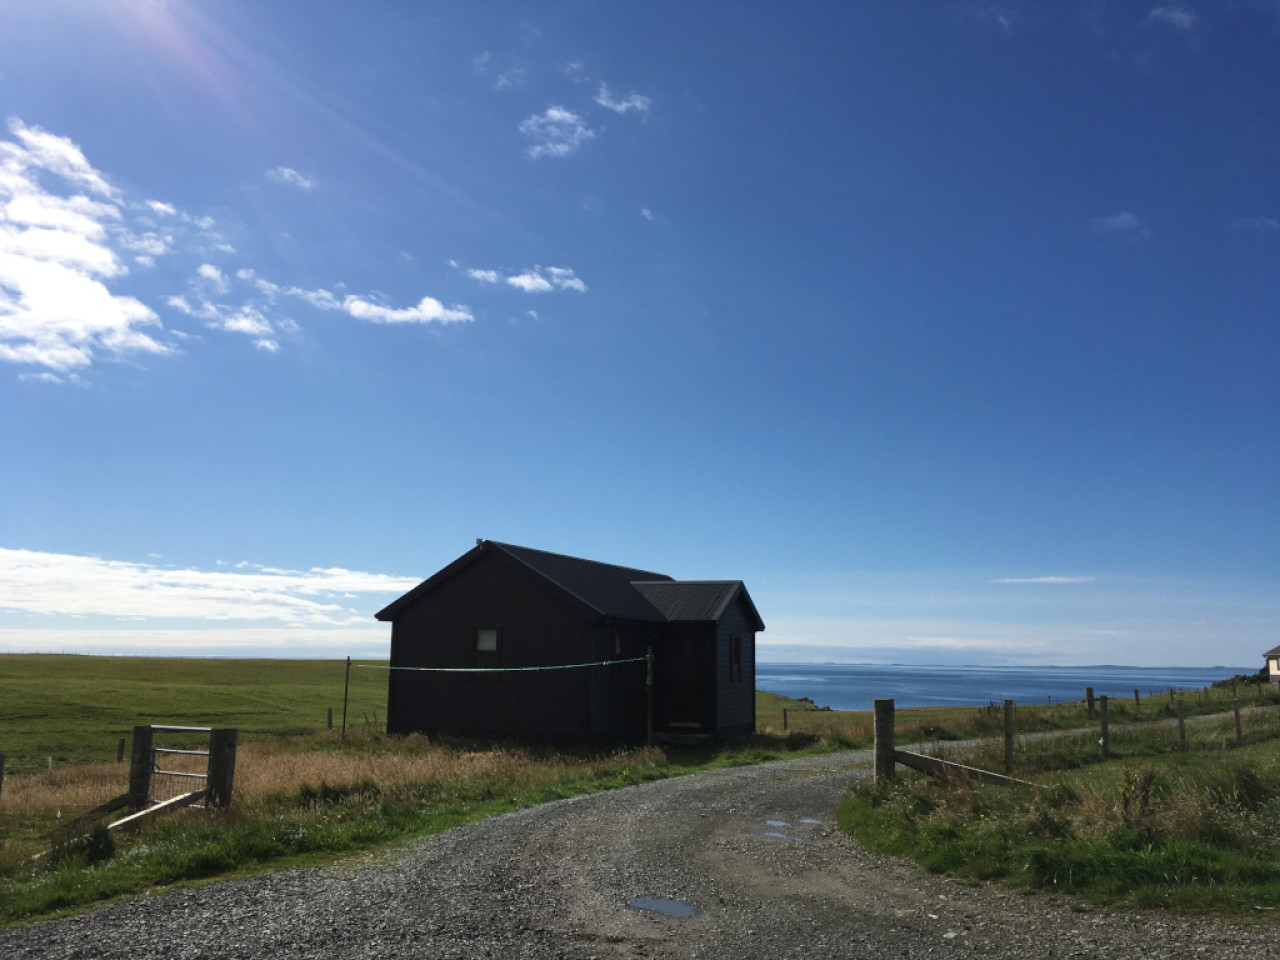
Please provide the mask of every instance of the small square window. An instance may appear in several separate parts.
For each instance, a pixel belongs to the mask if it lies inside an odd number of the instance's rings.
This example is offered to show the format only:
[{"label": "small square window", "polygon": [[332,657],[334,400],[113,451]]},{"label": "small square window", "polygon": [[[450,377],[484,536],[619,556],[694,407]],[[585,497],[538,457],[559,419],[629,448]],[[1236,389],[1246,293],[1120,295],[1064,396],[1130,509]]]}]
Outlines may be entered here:
[{"label": "small square window", "polygon": [[477,630],[476,639],[476,653],[475,666],[479,668],[497,668],[499,664],[498,630],[491,628],[482,628]]}]

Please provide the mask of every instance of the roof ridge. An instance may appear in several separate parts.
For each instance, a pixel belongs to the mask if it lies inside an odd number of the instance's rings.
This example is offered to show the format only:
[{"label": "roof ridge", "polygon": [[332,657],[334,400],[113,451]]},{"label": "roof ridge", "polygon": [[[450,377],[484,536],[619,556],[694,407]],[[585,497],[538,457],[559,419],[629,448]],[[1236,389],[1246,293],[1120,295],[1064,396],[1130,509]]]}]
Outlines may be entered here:
[{"label": "roof ridge", "polygon": [[525,546],[490,540],[483,541],[501,548],[507,552],[516,551],[522,551],[589,564],[626,571],[654,574],[665,579],[653,581],[635,581],[639,582],[667,582],[673,579],[656,571],[602,561]]}]

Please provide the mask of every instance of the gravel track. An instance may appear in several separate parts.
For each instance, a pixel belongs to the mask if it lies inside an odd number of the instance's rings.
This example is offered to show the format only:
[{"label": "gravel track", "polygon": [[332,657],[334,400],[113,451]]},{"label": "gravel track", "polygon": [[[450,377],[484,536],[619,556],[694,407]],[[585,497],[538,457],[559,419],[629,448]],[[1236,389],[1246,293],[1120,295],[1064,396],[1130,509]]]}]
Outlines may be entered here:
[{"label": "gravel track", "polygon": [[[668,958],[913,958],[972,955],[996,958],[1280,958],[1275,929],[1158,916],[1075,913],[1062,897],[1015,894],[990,885],[966,886],[929,875],[910,865],[867,854],[835,827],[834,809],[854,778],[869,775],[870,752],[862,751],[702,773],[549,804],[469,825],[384,854],[143,897],[74,917],[0,932],[0,958],[211,960],[218,958]],[[697,916],[678,918],[633,908],[627,901],[644,896],[680,899],[697,907]]]}]

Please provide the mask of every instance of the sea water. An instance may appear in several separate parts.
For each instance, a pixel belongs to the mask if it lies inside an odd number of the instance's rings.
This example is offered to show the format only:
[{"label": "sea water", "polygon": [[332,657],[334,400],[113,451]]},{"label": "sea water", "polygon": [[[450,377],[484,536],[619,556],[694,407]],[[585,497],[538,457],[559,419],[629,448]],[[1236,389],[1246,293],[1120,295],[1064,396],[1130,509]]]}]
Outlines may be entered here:
[{"label": "sea water", "polygon": [[1238,667],[1174,668],[1144,668],[1109,665],[1073,667],[925,666],[889,665],[756,663],[756,688],[793,698],[809,698],[818,705],[840,710],[870,710],[875,698],[893,698],[898,708],[941,705],[982,705],[1010,699],[1023,704],[1084,700],[1086,687],[1092,687],[1095,695],[1131,699],[1136,688],[1144,698],[1174,689],[1197,689],[1236,675],[1256,673],[1256,668]]}]

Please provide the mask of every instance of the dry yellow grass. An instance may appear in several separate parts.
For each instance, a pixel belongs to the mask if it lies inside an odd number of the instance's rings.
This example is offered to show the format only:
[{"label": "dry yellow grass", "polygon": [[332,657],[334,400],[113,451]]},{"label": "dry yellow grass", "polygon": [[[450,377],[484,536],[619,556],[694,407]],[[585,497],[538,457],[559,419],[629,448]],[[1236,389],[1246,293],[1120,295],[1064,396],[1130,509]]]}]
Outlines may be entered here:
[{"label": "dry yellow grass", "polygon": [[[237,802],[251,804],[276,796],[323,785],[341,790],[359,785],[382,794],[399,795],[429,784],[443,799],[488,781],[531,787],[576,775],[595,774],[612,767],[663,761],[663,754],[658,749],[639,749],[607,755],[539,754],[516,748],[468,749],[434,743],[422,736],[336,745],[331,733],[285,740],[247,741],[238,748],[234,792]],[[74,817],[127,791],[129,764],[78,765],[6,780],[0,799],[0,820],[16,817]],[[153,778],[152,799],[162,799],[201,786],[198,780],[157,776]],[[164,769],[203,772],[203,758],[171,755],[160,758]]]},{"label": "dry yellow grass", "polygon": [[126,791],[128,784],[128,764],[99,764],[54,769],[51,773],[40,773],[23,777],[6,778],[0,798],[0,819],[21,814],[53,814],[61,812],[63,817],[74,817]]}]

